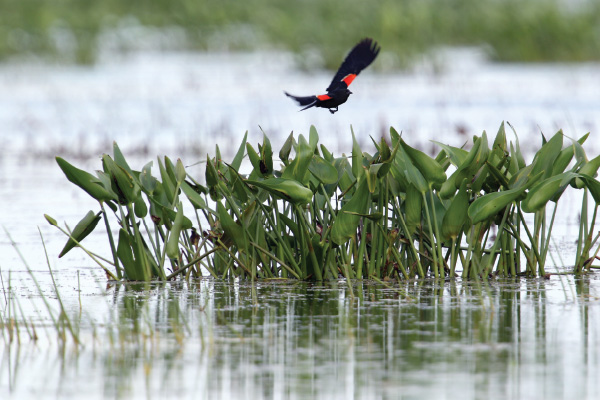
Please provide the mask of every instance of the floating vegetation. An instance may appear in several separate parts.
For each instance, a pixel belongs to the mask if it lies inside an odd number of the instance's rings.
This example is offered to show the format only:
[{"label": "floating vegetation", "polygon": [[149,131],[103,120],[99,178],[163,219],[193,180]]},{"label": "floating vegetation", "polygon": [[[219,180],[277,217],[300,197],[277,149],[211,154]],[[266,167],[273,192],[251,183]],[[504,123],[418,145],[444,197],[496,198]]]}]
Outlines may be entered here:
[{"label": "floating vegetation", "polygon": [[[79,246],[102,267],[110,279],[137,281],[187,279],[208,273],[215,278],[267,279],[284,278],[321,280],[332,279],[409,279],[417,277],[484,279],[491,276],[545,276],[553,228],[560,198],[567,188],[583,190],[578,242],[573,273],[585,273],[600,250],[595,225],[600,197],[600,182],[594,178],[600,165],[600,156],[588,161],[583,145],[589,133],[577,140],[567,138],[560,130],[548,140],[542,136],[542,145],[528,165],[525,161],[518,141],[507,142],[504,122],[492,142],[485,131],[474,138],[471,150],[436,143],[442,148],[435,159],[408,145],[396,131],[390,128],[390,142],[373,140],[377,152],[372,155],[362,151],[354,137],[350,156],[335,157],[319,140],[316,129],[312,126],[308,137],[290,134],[278,154],[280,162],[278,166],[267,135],[255,150],[245,135],[232,161],[223,161],[218,146],[214,157],[207,157],[204,184],[188,173],[181,160],[158,159],[158,177],[151,175],[152,161],[138,171],[131,168],[115,142],[113,156],[102,155],[102,170],[92,175],[57,157],[57,162],[67,178],[99,202],[99,211],[89,211],[72,231],[60,227],[55,219],[46,215],[47,220],[70,237],[59,256]],[[104,225],[111,251],[109,258],[98,255],[80,243],[100,225]],[[240,172],[245,156],[253,168],[249,174]]]}]

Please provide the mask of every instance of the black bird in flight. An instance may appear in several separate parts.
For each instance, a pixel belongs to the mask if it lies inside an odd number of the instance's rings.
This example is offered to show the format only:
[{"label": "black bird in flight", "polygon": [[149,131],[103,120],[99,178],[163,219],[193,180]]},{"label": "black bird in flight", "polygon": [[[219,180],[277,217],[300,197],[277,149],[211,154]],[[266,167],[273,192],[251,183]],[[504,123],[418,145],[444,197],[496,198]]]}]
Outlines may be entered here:
[{"label": "black bird in flight", "polygon": [[369,38],[365,38],[354,47],[347,56],[341,65],[328,88],[326,89],[327,93],[322,95],[300,97],[284,92],[285,94],[298,102],[300,106],[305,106],[301,111],[314,107],[327,108],[332,114],[338,111],[339,105],[345,103],[352,92],[347,89],[359,73],[373,62],[379,53],[380,49],[376,42]]}]

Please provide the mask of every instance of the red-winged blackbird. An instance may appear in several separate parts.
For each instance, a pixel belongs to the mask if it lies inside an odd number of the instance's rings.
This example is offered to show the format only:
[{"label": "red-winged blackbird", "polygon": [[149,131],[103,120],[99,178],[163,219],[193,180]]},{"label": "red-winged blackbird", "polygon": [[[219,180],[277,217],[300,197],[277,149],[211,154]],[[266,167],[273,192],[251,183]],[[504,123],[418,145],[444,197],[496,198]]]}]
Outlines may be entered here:
[{"label": "red-winged blackbird", "polygon": [[332,114],[338,111],[339,105],[345,103],[352,92],[347,88],[360,72],[371,64],[377,56],[381,48],[371,38],[365,38],[356,45],[350,52],[344,60],[329,86],[326,90],[327,94],[314,96],[298,97],[285,92],[285,94],[298,102],[300,106],[305,106],[301,111],[314,107],[327,108]]}]

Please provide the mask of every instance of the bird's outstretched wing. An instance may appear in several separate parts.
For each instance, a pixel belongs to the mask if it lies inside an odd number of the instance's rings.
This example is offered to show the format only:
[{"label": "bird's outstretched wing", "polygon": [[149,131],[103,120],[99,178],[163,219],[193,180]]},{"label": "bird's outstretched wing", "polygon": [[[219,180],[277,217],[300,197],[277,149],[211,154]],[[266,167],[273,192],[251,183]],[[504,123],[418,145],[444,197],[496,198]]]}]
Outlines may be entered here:
[{"label": "bird's outstretched wing", "polygon": [[372,63],[378,55],[380,48],[375,41],[369,38],[366,38],[361,41],[352,49],[343,62],[337,72],[327,90],[327,92],[342,88],[347,88],[358,74]]}]

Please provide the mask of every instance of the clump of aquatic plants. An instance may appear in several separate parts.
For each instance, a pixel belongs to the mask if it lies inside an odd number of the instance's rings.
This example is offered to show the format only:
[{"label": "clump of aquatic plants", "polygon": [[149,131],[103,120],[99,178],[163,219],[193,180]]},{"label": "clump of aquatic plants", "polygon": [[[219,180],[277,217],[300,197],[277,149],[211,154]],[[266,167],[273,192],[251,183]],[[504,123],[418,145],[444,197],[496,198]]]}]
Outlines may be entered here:
[{"label": "clump of aquatic plants", "polygon": [[[255,149],[245,135],[233,160],[223,161],[218,146],[214,157],[207,156],[204,183],[188,174],[181,160],[157,159],[158,176],[152,176],[152,161],[136,172],[130,166],[115,143],[114,156],[102,155],[102,170],[93,175],[79,169],[57,156],[57,161],[67,178],[99,202],[99,211],[89,211],[73,230],[61,228],[51,216],[46,219],[70,237],[60,256],[79,246],[115,280],[170,280],[179,276],[189,278],[208,273],[216,278],[262,279],[276,277],[319,280],[335,278],[364,279],[444,277],[483,278],[491,276],[545,276],[558,201],[567,188],[583,190],[580,226],[574,273],[584,273],[598,253],[598,234],[594,234],[600,194],[600,182],[594,178],[600,165],[600,156],[589,161],[582,146],[588,135],[576,140],[565,137],[561,130],[547,140],[542,135],[542,145],[528,165],[525,161],[518,142],[507,142],[504,122],[491,143],[486,132],[474,137],[470,151],[440,143],[441,152],[434,158],[408,145],[396,131],[390,128],[390,140],[373,141],[376,152],[372,155],[362,151],[354,137],[350,155],[334,156],[325,146],[320,145],[316,129],[312,126],[308,137],[289,135],[276,158],[267,135]],[[112,256],[103,258],[80,244],[96,227],[103,220]],[[241,171],[245,156],[252,170]]]}]

